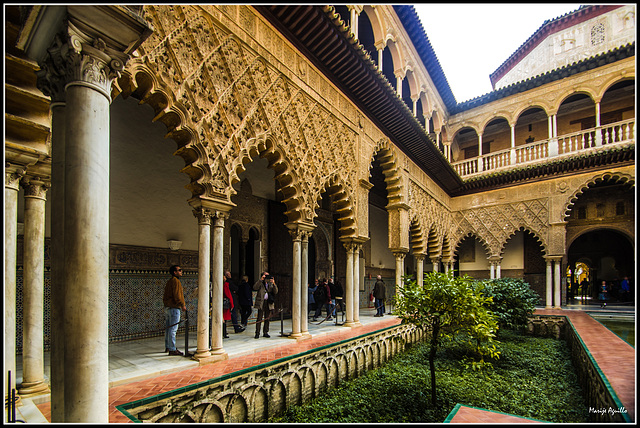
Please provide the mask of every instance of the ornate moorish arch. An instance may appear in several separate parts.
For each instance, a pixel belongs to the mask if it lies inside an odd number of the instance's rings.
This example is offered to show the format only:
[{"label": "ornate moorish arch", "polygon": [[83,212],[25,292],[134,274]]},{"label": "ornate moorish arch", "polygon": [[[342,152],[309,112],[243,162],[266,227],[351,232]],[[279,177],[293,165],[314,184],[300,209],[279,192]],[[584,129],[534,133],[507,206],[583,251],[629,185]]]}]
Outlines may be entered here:
[{"label": "ornate moorish arch", "polygon": [[587,180],[581,185],[572,194],[568,196],[564,203],[563,218],[565,221],[570,216],[572,208],[579,197],[592,186],[604,181],[609,181],[622,184],[626,183],[631,187],[635,186],[635,177],[631,175],[622,172],[608,171],[596,175]]},{"label": "ornate moorish arch", "polygon": [[384,138],[377,142],[370,157],[370,164],[372,164],[376,156],[378,156],[387,188],[388,205],[392,206],[403,201],[403,191],[404,191],[400,174],[400,167],[398,157],[388,139]]},{"label": "ornate moorish arch", "polygon": [[[453,214],[452,221],[452,235],[458,243],[461,237],[472,233],[486,243],[490,256],[499,254],[504,244],[513,231],[523,227],[531,231],[538,237],[547,237],[549,229],[549,201],[546,197],[528,200],[518,201],[505,204],[494,205],[471,209],[458,211]],[[544,240],[544,247],[548,249],[548,243]]]},{"label": "ornate moorish arch", "polygon": [[455,241],[451,241],[452,245],[451,246],[452,250],[452,254],[457,254],[459,250],[460,245],[466,238],[471,237],[480,242],[486,253],[487,257],[491,256],[492,252],[491,248],[488,242],[487,242],[481,237],[472,232],[470,232],[456,238]]},{"label": "ornate moorish arch", "polygon": [[355,237],[357,230],[357,222],[355,214],[355,198],[351,189],[353,189],[345,184],[344,180],[337,172],[328,177],[326,181],[322,187],[320,192],[315,191],[316,197],[313,204],[310,208],[313,212],[313,217],[316,217],[315,210],[320,207],[321,195],[325,192],[331,197],[332,203],[335,206],[340,224],[339,233],[339,238]]},{"label": "ornate moorish arch", "polygon": [[410,236],[410,246],[414,254],[425,254],[426,256],[428,243],[427,239],[428,235],[427,230],[425,229],[420,216],[415,214],[410,217],[410,226],[409,230]]},{"label": "ornate moorish arch", "polygon": [[235,35],[218,20],[208,5],[145,6],[145,15],[157,31],[139,49],[139,55],[128,66],[128,77],[122,78],[123,93],[134,93],[154,107],[157,119],[167,124],[168,136],[178,140],[178,155],[182,156],[186,164],[182,171],[189,175],[191,182],[188,187],[193,194],[229,203],[235,191],[232,186],[247,162],[255,155],[267,158],[271,168],[275,170],[290,221],[297,222],[312,222],[315,200],[335,171],[339,171],[346,188],[355,188],[357,184],[356,162],[357,132],[331,112],[321,101],[315,99],[245,43],[241,35]]},{"label": "ornate moorish arch", "polygon": [[516,229],[513,229],[506,239],[502,244],[501,248],[497,254],[502,255],[508,242],[516,233],[520,231],[525,232],[529,232],[540,244],[542,248],[542,252],[546,254],[549,252],[546,243],[546,239],[540,236],[534,231],[530,230],[530,229],[523,225]]}]

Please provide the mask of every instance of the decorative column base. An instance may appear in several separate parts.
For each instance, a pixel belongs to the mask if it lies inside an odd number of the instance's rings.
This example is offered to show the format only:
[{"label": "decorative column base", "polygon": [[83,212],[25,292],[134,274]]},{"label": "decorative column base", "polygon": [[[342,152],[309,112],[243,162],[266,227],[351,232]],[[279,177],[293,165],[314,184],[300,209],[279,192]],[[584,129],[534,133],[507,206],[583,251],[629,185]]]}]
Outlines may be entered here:
[{"label": "decorative column base", "polygon": [[290,339],[295,339],[296,341],[300,341],[307,340],[312,338],[311,334],[307,332],[303,333],[300,333],[292,334],[286,337]]},{"label": "decorative column base", "polygon": [[346,327],[348,327],[353,328],[362,326],[362,324],[358,321],[359,322],[352,321],[350,322],[346,322],[341,326]]},{"label": "decorative column base", "polygon": [[204,350],[206,351],[196,351],[196,352],[193,356],[192,354],[192,359],[197,360],[201,360],[207,358],[211,356],[211,352],[208,350]]},{"label": "decorative column base", "polygon": [[[228,360],[228,354],[225,352],[222,353],[214,354],[204,358],[198,359],[196,360],[198,361],[200,366],[211,364],[220,361]],[[191,358],[195,360],[195,356]]]},{"label": "decorative column base", "polygon": [[44,394],[46,393],[50,393],[50,386],[42,381],[37,382],[27,383],[22,383],[18,389],[18,392],[22,398],[27,398],[31,396]]}]

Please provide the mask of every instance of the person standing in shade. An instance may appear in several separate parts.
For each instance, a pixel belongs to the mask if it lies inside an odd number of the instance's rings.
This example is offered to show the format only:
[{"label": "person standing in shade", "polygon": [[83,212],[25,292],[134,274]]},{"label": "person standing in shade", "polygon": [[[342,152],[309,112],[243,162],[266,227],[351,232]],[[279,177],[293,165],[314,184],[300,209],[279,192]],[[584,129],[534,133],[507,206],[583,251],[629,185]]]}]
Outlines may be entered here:
[{"label": "person standing in shade", "polygon": [[180,356],[184,354],[176,348],[176,334],[178,329],[178,325],[180,321],[181,310],[186,311],[186,304],[184,298],[182,285],[180,279],[182,275],[182,270],[177,264],[170,267],[169,272],[172,276],[167,282],[164,290],[163,299],[165,322],[165,351],[170,355],[175,355]]},{"label": "person standing in shade", "polygon": [[375,299],[376,314],[375,317],[382,317],[384,313],[384,309],[385,289],[385,284],[381,277],[381,275],[377,275],[377,280],[374,286],[373,295]]},{"label": "person standing in shade", "polygon": [[226,322],[232,319],[232,314],[234,310],[234,302],[232,294],[230,290],[229,283],[226,277],[223,284],[223,303],[225,296],[229,301],[230,308],[224,308],[224,302],[223,305],[223,338],[227,338],[229,337],[227,333],[226,326]]},{"label": "person standing in shade", "polygon": [[244,275],[241,282],[239,286],[238,295],[239,304],[241,309],[241,323],[243,328],[246,329],[247,323],[250,316],[252,312],[253,298],[251,285],[248,282],[248,276]]},{"label": "person standing in shade", "polygon": [[269,328],[270,318],[275,308],[275,301],[274,299],[278,292],[278,289],[273,277],[266,272],[262,273],[261,280],[260,280],[254,284],[253,289],[257,292],[255,300],[254,308],[258,309],[255,336],[257,340],[260,336],[260,332],[261,322],[263,325],[263,337],[269,338],[271,336],[268,334]]},{"label": "person standing in shade", "polygon": [[601,301],[601,308],[607,307],[606,306],[606,302],[608,298],[608,287],[607,282],[603,280],[601,284],[599,296],[599,300]]},{"label": "person standing in shade", "polygon": [[308,284],[308,314],[309,316],[314,312],[316,308],[316,304],[314,294],[318,286],[318,282],[316,278],[314,284]]},{"label": "person standing in shade", "polygon": [[237,312],[240,307],[239,302],[238,287],[232,279],[230,271],[226,270],[224,276],[225,274],[225,280],[228,284],[229,289],[233,298],[232,299],[233,304],[230,313],[232,324],[234,328],[234,333],[240,333],[244,331],[244,327],[238,322],[237,316]]},{"label": "person standing in shade", "polygon": [[337,315],[337,310],[339,309],[342,314],[344,311],[344,304],[343,297],[344,293],[343,288],[340,281],[339,280],[335,282],[335,306],[333,312],[333,316],[336,317]]}]

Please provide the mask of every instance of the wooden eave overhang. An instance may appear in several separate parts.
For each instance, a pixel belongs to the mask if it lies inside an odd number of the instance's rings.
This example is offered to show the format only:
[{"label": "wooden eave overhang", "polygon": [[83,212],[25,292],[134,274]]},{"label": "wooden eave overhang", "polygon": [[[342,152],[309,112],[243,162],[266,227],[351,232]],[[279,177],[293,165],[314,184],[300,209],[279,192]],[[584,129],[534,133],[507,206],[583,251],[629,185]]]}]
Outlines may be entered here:
[{"label": "wooden eave overhang", "polygon": [[273,5],[271,6],[255,6],[256,10],[260,13],[306,56],[309,60],[365,113],[388,137],[397,146],[442,188],[450,194],[458,190],[462,185],[462,180],[430,138],[409,109],[371,59],[367,52],[352,34],[331,6],[291,5]]}]

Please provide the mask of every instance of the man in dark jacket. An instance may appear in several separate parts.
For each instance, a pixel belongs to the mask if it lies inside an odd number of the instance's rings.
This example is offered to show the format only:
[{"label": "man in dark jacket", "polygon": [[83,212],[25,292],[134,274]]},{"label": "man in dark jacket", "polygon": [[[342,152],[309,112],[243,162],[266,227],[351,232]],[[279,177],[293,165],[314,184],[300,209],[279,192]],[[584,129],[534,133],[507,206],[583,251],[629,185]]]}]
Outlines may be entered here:
[{"label": "man in dark jacket", "polygon": [[260,327],[264,316],[263,337],[269,338],[271,336],[268,334],[270,318],[275,308],[275,301],[270,301],[269,297],[273,298],[278,294],[278,289],[273,277],[268,274],[268,272],[263,272],[261,279],[254,284],[253,290],[257,291],[254,307],[258,309],[256,326],[255,337],[257,340],[260,336]]},{"label": "man in dark jacket", "polygon": [[382,317],[384,312],[384,301],[386,292],[385,287],[386,286],[384,282],[381,278],[381,275],[377,275],[377,280],[374,286],[373,295],[375,299],[376,314],[375,317]]},{"label": "man in dark jacket", "polygon": [[248,276],[242,276],[242,280],[239,286],[238,297],[241,310],[241,322],[242,326],[246,329],[247,323],[252,311],[253,300],[252,289],[251,285],[248,282]]}]

